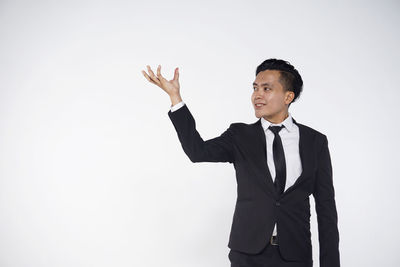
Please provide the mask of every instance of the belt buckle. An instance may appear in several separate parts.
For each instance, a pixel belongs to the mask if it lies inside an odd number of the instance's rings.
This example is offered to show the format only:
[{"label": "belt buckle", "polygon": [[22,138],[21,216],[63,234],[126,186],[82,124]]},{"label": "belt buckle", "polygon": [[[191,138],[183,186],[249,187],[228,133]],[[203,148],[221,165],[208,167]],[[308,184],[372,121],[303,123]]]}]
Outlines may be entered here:
[{"label": "belt buckle", "polygon": [[278,245],[278,243],[277,236],[271,236],[270,243],[272,245]]}]

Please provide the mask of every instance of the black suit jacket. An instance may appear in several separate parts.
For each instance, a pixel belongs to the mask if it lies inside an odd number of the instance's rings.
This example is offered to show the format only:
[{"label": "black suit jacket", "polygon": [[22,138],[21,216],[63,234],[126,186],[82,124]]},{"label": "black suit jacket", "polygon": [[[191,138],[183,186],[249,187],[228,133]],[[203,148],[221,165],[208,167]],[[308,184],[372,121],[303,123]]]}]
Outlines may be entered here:
[{"label": "black suit jacket", "polygon": [[310,226],[310,209],[309,196],[313,193],[317,215],[320,252],[320,267],[339,267],[339,235],[337,225],[337,215],[332,174],[332,169],[327,136],[309,127],[293,121],[299,127],[300,135],[299,148],[303,172],[292,187],[289,187],[280,198],[274,188],[273,181],[267,163],[265,134],[261,124],[261,119],[252,124],[238,123],[232,123],[227,130],[218,137],[204,141],[196,129],[195,121],[186,104],[174,112],[169,111],[168,115],[174,126],[184,151],[192,162],[226,162],[233,163],[235,169],[237,184],[237,199],[231,229],[228,247],[234,250],[252,254],[260,252],[268,243],[272,234],[276,222],[280,253],[286,260],[295,261],[312,261],[312,250]]}]

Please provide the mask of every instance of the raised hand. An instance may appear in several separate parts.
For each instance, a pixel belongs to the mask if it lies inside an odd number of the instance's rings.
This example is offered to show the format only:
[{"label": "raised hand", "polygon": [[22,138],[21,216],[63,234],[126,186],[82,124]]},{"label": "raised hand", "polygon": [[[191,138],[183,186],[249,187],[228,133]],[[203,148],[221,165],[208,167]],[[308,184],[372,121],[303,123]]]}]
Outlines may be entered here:
[{"label": "raised hand", "polygon": [[145,76],[148,81],[158,86],[166,92],[170,97],[174,97],[179,95],[180,94],[179,89],[180,91],[179,78],[179,73],[178,68],[175,68],[174,76],[172,80],[168,80],[164,78],[161,74],[161,65],[158,65],[157,71],[157,75],[154,74],[149,65],[147,65],[148,73],[148,75],[143,69],[142,72],[144,76]]}]

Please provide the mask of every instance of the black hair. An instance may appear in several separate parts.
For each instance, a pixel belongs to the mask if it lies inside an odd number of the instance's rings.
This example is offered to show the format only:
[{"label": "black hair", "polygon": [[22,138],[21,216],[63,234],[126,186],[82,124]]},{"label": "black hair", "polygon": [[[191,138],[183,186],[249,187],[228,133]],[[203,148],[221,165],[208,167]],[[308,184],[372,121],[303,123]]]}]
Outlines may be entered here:
[{"label": "black hair", "polygon": [[279,59],[271,58],[266,60],[259,65],[256,70],[256,77],[259,72],[267,70],[277,70],[280,72],[280,76],[279,80],[285,90],[294,92],[295,95],[292,101],[289,105],[297,100],[301,93],[303,89],[303,81],[298,71],[287,61]]}]

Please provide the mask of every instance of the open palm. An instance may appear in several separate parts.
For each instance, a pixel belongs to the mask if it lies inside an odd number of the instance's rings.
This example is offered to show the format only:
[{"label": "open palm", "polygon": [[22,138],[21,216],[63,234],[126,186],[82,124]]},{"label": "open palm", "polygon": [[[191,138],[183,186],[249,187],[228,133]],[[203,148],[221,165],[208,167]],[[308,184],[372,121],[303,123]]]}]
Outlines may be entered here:
[{"label": "open palm", "polygon": [[158,86],[164,90],[167,94],[171,96],[172,95],[179,94],[180,85],[179,82],[179,72],[178,68],[175,68],[174,76],[172,80],[168,80],[164,78],[161,74],[161,65],[158,65],[157,71],[157,75],[154,74],[149,65],[147,65],[148,73],[146,73],[143,69],[142,72],[144,76],[145,76],[148,81]]}]

